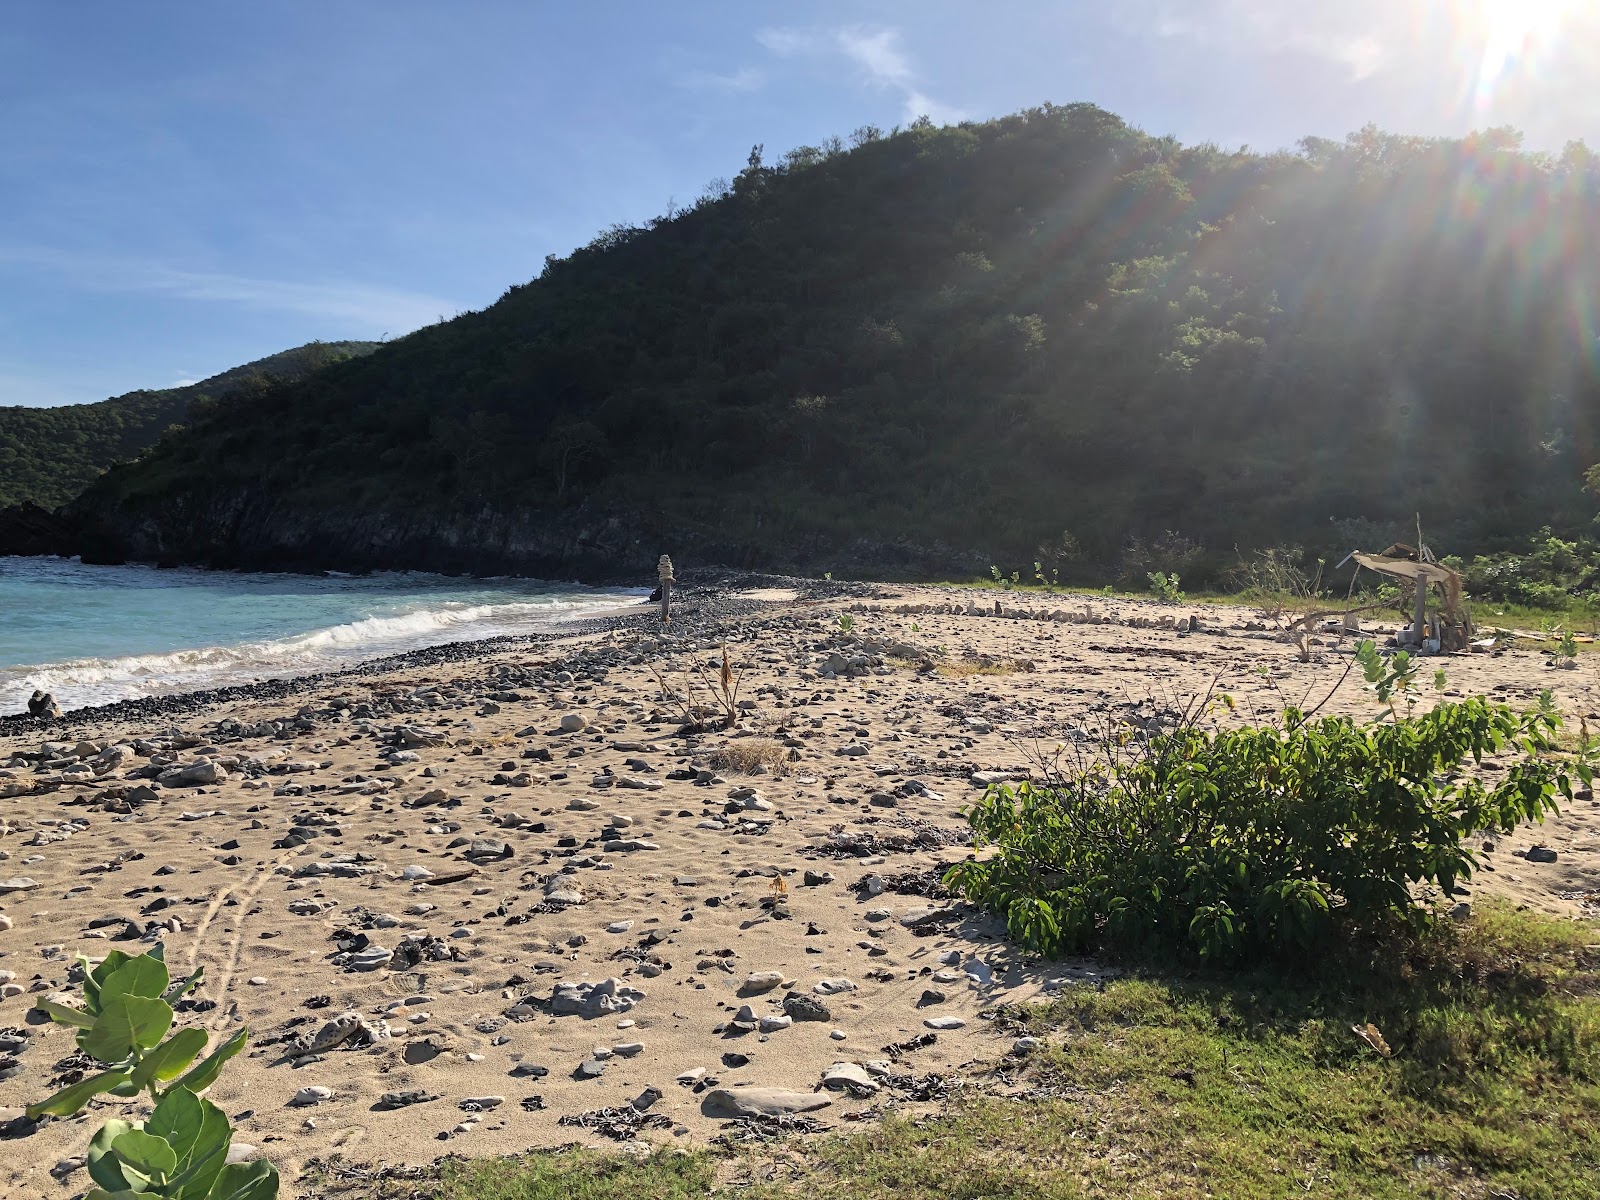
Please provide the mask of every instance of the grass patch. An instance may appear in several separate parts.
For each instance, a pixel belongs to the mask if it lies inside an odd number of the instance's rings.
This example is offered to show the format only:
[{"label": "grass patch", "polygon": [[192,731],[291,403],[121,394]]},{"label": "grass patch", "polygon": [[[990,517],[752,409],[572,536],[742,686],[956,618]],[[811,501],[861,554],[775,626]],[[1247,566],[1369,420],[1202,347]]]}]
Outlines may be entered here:
[{"label": "grass patch", "polygon": [[[659,1152],[646,1156],[555,1150],[514,1159],[445,1162],[421,1179],[354,1186],[325,1173],[307,1194],[353,1200],[599,1200],[707,1195],[772,1200],[844,1196],[866,1200],[1064,1200],[1110,1196],[1154,1200],[1208,1196],[1253,1200],[1283,1197],[1592,1200],[1600,1190],[1600,927],[1487,905],[1465,925],[1447,924],[1416,946],[1380,948],[1306,972],[1231,973],[1144,969],[1098,988],[1076,987],[1051,1004],[1002,1011],[993,1055],[1006,1072],[974,1078],[970,1096],[932,1117],[903,1113],[826,1136],[737,1151]],[[1001,1059],[1010,1037],[1026,1032],[1046,1038],[1047,1048],[1026,1059]],[[1383,1058],[1353,1034],[1352,1024],[1377,1024],[1394,1053]]]},{"label": "grass patch", "polygon": [[737,739],[712,753],[710,757],[713,768],[745,774],[758,773],[758,768],[775,775],[787,775],[791,766],[789,751],[782,743],[770,738],[751,737]]},{"label": "grass patch", "polygon": [[935,669],[938,674],[948,677],[957,678],[975,676],[1003,676],[1034,670],[1033,664],[1025,661],[984,655],[968,655],[956,659],[936,662]]}]

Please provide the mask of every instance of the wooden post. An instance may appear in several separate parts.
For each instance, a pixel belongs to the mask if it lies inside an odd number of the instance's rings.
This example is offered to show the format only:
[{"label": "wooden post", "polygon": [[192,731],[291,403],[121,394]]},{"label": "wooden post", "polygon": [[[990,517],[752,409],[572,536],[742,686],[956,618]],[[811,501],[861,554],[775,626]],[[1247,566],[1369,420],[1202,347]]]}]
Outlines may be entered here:
[{"label": "wooden post", "polygon": [[1426,609],[1428,584],[1425,575],[1419,572],[1416,578],[1414,614],[1414,633],[1419,651],[1426,641]]},{"label": "wooden post", "polygon": [[670,557],[664,554],[660,558],[658,564],[658,571],[660,590],[661,618],[664,625],[670,625],[671,611],[671,591],[675,581],[673,567]]}]

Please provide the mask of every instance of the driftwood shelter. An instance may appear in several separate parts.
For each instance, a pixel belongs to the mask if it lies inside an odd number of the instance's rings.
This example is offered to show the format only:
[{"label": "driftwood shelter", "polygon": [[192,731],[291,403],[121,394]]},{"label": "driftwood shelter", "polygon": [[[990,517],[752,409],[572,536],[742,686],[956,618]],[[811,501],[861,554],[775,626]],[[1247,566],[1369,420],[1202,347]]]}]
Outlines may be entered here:
[{"label": "driftwood shelter", "polygon": [[1408,581],[1413,585],[1415,597],[1412,623],[1397,632],[1396,641],[1400,647],[1427,653],[1469,651],[1474,629],[1459,573],[1437,561],[1425,545],[1418,547],[1397,543],[1378,553],[1354,551],[1344,560],[1397,580]]}]

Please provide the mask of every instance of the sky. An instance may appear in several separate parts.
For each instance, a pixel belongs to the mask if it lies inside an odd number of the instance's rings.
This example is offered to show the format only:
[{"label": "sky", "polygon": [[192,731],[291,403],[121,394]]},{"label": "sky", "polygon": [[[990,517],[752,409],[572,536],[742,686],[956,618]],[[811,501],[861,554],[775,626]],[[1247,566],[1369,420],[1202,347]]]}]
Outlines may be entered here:
[{"label": "sky", "polygon": [[1557,151],[1578,138],[1600,149],[1600,92],[1586,78],[1600,62],[1600,2],[1589,0],[947,0],[795,3],[633,0],[265,0],[251,5],[190,0],[7,0],[0,30],[0,405],[82,403],[139,388],[172,387],[314,339],[389,338],[491,302],[539,273],[546,254],[564,254],[614,223],[641,223],[739,171],[756,143],[772,162],[786,150],[864,126],[985,119],[1047,102],[1095,102],[1151,133],[1265,150],[1291,148],[1304,135],[1340,137],[1370,122],[1400,134],[1449,135],[1501,124],[1519,128],[1531,148]]}]

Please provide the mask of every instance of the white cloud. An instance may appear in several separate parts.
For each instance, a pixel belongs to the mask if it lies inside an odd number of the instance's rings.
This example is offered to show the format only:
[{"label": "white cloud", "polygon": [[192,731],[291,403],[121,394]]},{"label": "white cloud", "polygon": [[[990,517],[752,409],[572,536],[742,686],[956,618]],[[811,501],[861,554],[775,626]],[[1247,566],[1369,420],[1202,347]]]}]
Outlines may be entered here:
[{"label": "white cloud", "polygon": [[873,83],[879,86],[905,89],[910,87],[913,71],[900,46],[900,36],[897,30],[887,28],[870,30],[857,27],[838,31],[835,36],[836,43],[845,55],[864,69]]},{"label": "white cloud", "polygon": [[1194,0],[1181,6],[1162,0],[1153,11],[1146,5],[1133,10],[1133,18],[1124,22],[1130,28],[1144,27],[1161,37],[1187,39],[1211,45],[1225,45],[1257,52],[1288,52],[1302,54],[1343,68],[1351,80],[1359,81],[1373,76],[1389,64],[1391,57],[1385,34],[1389,32],[1387,15],[1369,0],[1335,4],[1313,3],[1289,5],[1277,0]]},{"label": "white cloud", "polygon": [[692,90],[721,92],[734,94],[753,92],[763,87],[766,81],[764,73],[753,67],[744,67],[730,73],[720,73],[701,70],[692,71],[678,78],[679,85]]},{"label": "white cloud", "polygon": [[460,310],[454,302],[417,293],[350,282],[267,279],[223,273],[186,270],[163,263],[110,256],[72,254],[47,248],[0,246],[0,265],[15,264],[47,271],[79,287],[98,292],[150,294],[191,301],[237,304],[278,311],[287,311],[344,322],[368,330],[409,331]]},{"label": "white cloud", "polygon": [[781,27],[759,30],[755,36],[758,43],[775,55],[786,58],[816,51],[821,46],[821,39],[813,32],[792,28]]},{"label": "white cloud", "polygon": [[861,71],[866,82],[876,89],[898,92],[904,101],[904,114],[908,121],[924,115],[939,123],[955,122],[965,118],[965,113],[932,97],[918,85],[918,75],[902,44],[899,30],[887,27],[850,26],[827,31],[791,28],[768,28],[757,33],[756,40],[774,55],[785,58],[831,54],[841,55]]}]

